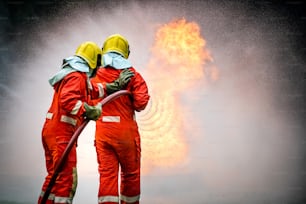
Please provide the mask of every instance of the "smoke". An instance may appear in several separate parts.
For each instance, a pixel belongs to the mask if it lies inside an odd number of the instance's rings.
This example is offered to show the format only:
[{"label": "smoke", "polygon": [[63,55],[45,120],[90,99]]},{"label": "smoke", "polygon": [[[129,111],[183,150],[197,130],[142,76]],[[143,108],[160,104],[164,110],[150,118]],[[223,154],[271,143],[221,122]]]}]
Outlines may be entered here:
[{"label": "smoke", "polygon": [[[149,88],[155,73],[145,70],[152,56],[150,51],[154,43],[155,32],[162,25],[183,17],[188,21],[196,22],[200,28],[214,61],[203,66],[206,76],[214,76],[214,70],[218,70],[218,76],[215,81],[210,77],[197,80],[194,86],[186,88],[176,99],[181,106],[174,114],[183,115],[183,129],[181,133],[188,150],[182,162],[172,166],[155,165],[142,176],[142,195],[141,199],[143,203],[245,203],[278,203],[292,200],[297,196],[299,183],[297,179],[298,163],[297,157],[300,151],[297,143],[298,135],[303,134],[292,128],[290,118],[282,110],[287,107],[279,101],[279,89],[285,86],[278,78],[280,53],[276,50],[281,45],[286,46],[290,39],[284,39],[281,35],[277,35],[272,39],[268,33],[277,34],[280,28],[266,21],[264,16],[250,16],[247,5],[240,3],[234,5],[205,3],[198,1],[172,1],[144,3],[135,1],[128,3],[111,3],[107,5],[99,4],[93,8],[85,6],[81,3],[70,4],[51,21],[37,27],[24,44],[30,48],[25,61],[15,62],[22,65],[14,74],[15,82],[11,87],[12,99],[9,103],[8,117],[1,141],[1,160],[0,175],[1,179],[0,198],[19,201],[26,200],[33,202],[37,199],[45,175],[44,158],[40,135],[46,112],[50,104],[53,91],[47,80],[59,69],[62,59],[71,55],[81,41],[92,40],[101,45],[107,36],[114,33],[120,33],[128,39],[131,47],[130,61],[147,80]],[[95,153],[93,145],[94,126],[91,122],[80,136],[78,154],[79,183],[75,203],[96,203],[98,188],[98,176]],[[172,96],[160,100],[165,102],[173,100]],[[265,15],[278,15],[269,10]],[[282,31],[287,31],[287,26],[281,26]],[[30,192],[26,189],[37,189]]]}]

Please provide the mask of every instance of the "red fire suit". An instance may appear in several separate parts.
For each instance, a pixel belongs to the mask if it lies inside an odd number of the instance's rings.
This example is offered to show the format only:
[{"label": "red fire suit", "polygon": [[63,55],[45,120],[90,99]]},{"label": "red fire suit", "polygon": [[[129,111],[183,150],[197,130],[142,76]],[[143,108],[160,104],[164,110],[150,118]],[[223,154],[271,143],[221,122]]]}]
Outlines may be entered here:
[{"label": "red fire suit", "polygon": [[[88,79],[85,73],[76,71],[67,75],[60,81],[54,85],[54,92],[52,104],[48,111],[42,131],[42,141],[45,152],[46,167],[48,174],[45,179],[44,183],[42,187],[42,192],[37,203],[41,203],[40,202],[53,174],[55,166],[61,157],[65,149],[73,134],[81,123],[84,121],[84,116],[85,110],[83,103],[88,101],[90,97],[97,98],[102,98],[106,90],[104,89],[102,84],[91,84]],[[76,146],[74,146],[68,156],[67,161],[59,175],[53,187],[50,195],[47,201],[48,204],[66,204],[71,203],[74,196],[77,184],[77,177],[76,164],[77,160],[76,151]]]},{"label": "red fire suit", "polygon": [[[142,111],[146,106],[150,97],[148,93],[148,89],[145,81],[141,75],[133,68],[128,68],[136,74],[132,77],[126,89],[131,92],[131,95],[124,95],[113,101],[103,107],[103,112],[99,120],[96,121],[96,128],[95,143],[99,168],[100,182],[98,196],[99,204],[111,204],[118,203],[121,199],[121,204],[130,203],[139,203],[140,193],[140,157],[141,152],[140,137],[137,124],[135,118],[135,111]],[[92,79],[95,82],[110,82],[116,79],[122,70],[109,67],[106,68],[100,68],[97,73],[96,77]],[[119,166],[121,171],[120,198],[118,194],[118,180]]]}]

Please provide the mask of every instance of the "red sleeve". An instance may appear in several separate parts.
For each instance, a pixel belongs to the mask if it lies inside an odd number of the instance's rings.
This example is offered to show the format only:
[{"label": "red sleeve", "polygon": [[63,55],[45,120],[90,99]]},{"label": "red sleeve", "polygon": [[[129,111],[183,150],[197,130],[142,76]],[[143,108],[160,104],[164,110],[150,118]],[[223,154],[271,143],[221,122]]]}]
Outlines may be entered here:
[{"label": "red sleeve", "polygon": [[77,72],[75,72],[66,76],[63,80],[63,84],[60,95],[60,100],[59,102],[61,107],[64,111],[68,112],[73,115],[82,115],[85,111],[83,104],[83,103],[87,101],[87,84],[86,77],[82,76],[82,74]]},{"label": "red sleeve", "polygon": [[131,90],[131,91],[133,98],[133,107],[135,110],[139,112],[139,111],[144,110],[147,105],[150,98],[148,91],[148,88],[146,83],[142,76],[139,73],[134,70],[135,74],[135,75],[131,80],[130,84],[132,85]]},{"label": "red sleeve", "polygon": [[96,82],[92,80],[90,81],[92,88],[92,89],[90,93],[91,99],[101,99],[105,97],[107,95],[106,90],[106,84],[105,82],[101,83],[103,82],[96,83]]},{"label": "red sleeve", "polygon": [[104,80],[99,77],[99,71],[102,69],[100,68],[99,68],[97,73],[95,77],[91,78],[90,83],[91,81],[92,89],[92,90],[90,94],[91,98],[90,104],[93,105],[97,104],[99,102],[104,98],[107,96],[106,87],[106,82],[102,81]]}]

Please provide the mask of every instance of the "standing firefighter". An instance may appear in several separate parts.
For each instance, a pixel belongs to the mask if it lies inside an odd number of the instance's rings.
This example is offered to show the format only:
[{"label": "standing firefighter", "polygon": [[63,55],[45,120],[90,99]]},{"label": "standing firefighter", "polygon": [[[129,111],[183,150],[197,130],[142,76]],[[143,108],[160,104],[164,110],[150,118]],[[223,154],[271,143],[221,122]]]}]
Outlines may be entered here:
[{"label": "standing firefighter", "polygon": [[[92,98],[103,98],[106,94],[107,90],[106,86],[101,83],[91,83],[88,79],[94,76],[101,63],[101,49],[93,42],[84,42],[77,49],[74,56],[69,57],[63,60],[63,64],[60,71],[53,76],[49,81],[54,90],[53,101],[48,111],[42,131],[42,142],[45,153],[46,167],[48,173],[43,184],[41,194],[38,200],[40,204],[46,191],[55,169],[67,145],[77,128],[84,122],[85,118],[92,120],[97,120],[102,113],[101,105],[91,106],[86,103]],[[61,172],[60,172],[48,198],[46,204],[71,204],[77,187],[77,173],[76,166],[77,162],[76,145],[74,145],[69,154]],[[127,81],[130,76],[125,73],[119,76],[120,81]],[[115,83],[111,83],[107,86],[113,86],[120,89]]]},{"label": "standing firefighter", "polygon": [[[135,70],[127,59],[130,53],[128,41],[122,35],[116,34],[108,37],[103,45],[102,52],[102,68],[99,69],[96,76],[93,81],[99,83],[106,83],[116,79],[119,75],[127,70],[131,70],[134,74],[126,88],[131,94],[119,98],[111,102],[103,108],[103,113],[101,118],[96,121],[96,128],[95,143],[99,168],[100,179],[100,183],[98,195],[98,200],[99,204],[110,204],[119,203],[123,204],[128,203],[139,203],[140,195],[140,166],[141,152],[140,137],[137,124],[135,118],[135,111],[142,111],[146,106],[150,97],[148,93],[148,89],[146,83],[141,75]],[[113,87],[107,84],[107,94],[117,91],[117,87]],[[120,197],[118,191],[118,180],[119,166],[121,175],[120,182]],[[119,85],[122,82],[116,81]]]}]

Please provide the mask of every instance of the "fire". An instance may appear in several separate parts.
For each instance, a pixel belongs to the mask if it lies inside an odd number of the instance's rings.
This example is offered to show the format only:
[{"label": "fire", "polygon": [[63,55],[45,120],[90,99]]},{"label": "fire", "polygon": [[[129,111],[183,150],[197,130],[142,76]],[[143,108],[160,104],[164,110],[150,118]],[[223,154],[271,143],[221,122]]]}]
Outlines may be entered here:
[{"label": "fire", "polygon": [[[191,22],[187,23],[185,19],[179,19],[181,20],[174,21],[160,27],[156,34],[156,40],[155,44],[152,49],[152,52],[154,56],[153,62],[163,63],[163,66],[157,66],[160,70],[163,75],[165,74],[169,76],[168,80],[177,80],[170,76],[176,75],[184,84],[180,84],[184,86],[188,86],[194,80],[203,78],[204,72],[203,65],[207,62],[213,60],[210,54],[206,48],[205,50],[206,42],[201,36],[200,29],[197,23]],[[156,66],[154,66],[153,69],[156,70]],[[182,88],[181,86],[176,88]]]},{"label": "fire", "polygon": [[[145,172],[155,166],[172,166],[184,161],[187,157],[188,147],[185,137],[186,137],[183,107],[179,102],[179,98],[180,94],[186,92],[197,81],[202,79],[205,76],[204,65],[208,62],[214,61],[206,47],[206,41],[201,37],[200,28],[195,22],[188,22],[184,19],[179,19],[164,25],[160,26],[156,33],[154,45],[152,47],[152,56],[146,70],[149,74],[148,83],[152,98],[149,105],[145,111],[139,114],[139,127],[142,138],[142,153],[143,163],[142,167]],[[216,68],[211,73],[213,80],[217,79],[218,73]]]}]

